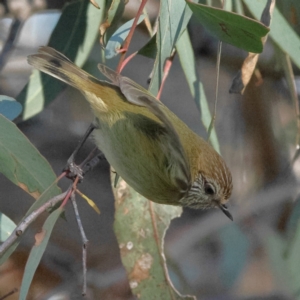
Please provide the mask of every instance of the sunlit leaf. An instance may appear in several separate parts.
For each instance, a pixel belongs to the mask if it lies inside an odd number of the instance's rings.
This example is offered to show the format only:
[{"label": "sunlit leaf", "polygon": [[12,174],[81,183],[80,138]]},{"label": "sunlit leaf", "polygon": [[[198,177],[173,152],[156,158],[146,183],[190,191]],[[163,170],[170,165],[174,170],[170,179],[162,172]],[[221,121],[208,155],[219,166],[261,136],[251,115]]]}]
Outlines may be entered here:
[{"label": "sunlit leaf", "polygon": [[4,95],[0,95],[0,113],[8,119],[11,120],[13,120],[21,113],[22,109],[22,105],[13,98]]},{"label": "sunlit leaf", "polygon": [[[198,21],[215,37],[221,41],[225,42],[250,52],[259,53],[263,51],[263,46],[261,38],[265,36],[269,32],[269,28],[257,21],[235,13],[226,11],[222,9],[207,6],[187,1],[187,3]],[[261,14],[263,8],[260,11]]]}]

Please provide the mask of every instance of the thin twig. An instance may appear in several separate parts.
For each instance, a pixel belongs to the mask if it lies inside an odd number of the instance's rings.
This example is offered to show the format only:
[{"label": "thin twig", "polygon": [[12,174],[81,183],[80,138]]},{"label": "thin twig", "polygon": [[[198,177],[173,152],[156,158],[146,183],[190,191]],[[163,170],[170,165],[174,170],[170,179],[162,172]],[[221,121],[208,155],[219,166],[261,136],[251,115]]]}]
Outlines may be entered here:
[{"label": "thin twig", "polygon": [[125,59],[124,60],[120,69],[120,72],[122,72],[122,71],[129,61],[134,57],[135,57],[138,52],[137,51],[133,53]]},{"label": "thin twig", "polygon": [[79,213],[74,193],[72,193],[71,198],[75,215],[75,216],[80,233],[82,240],[82,256],[83,276],[83,285],[82,294],[83,296],[86,295],[87,285],[87,281],[86,277],[87,269],[86,263],[87,259],[87,252],[88,240],[84,231]]},{"label": "thin twig", "polygon": [[35,210],[22,221],[21,222],[14,230],[10,236],[0,245],[0,257],[4,254],[7,249],[20,237],[32,222],[36,220],[38,216],[39,216],[49,208],[54,206],[65,198],[67,194],[67,192],[61,194],[56,196],[49,200],[44,204],[42,206]]},{"label": "thin twig", "polygon": [[116,72],[119,73],[122,68],[123,62],[125,58],[125,56],[127,52],[131,41],[136,27],[140,16],[142,14],[144,7],[147,2],[147,0],[142,0],[141,3],[141,4],[136,15],[133,23],[128,35],[125,40],[122,48],[120,52],[121,54],[118,66]]}]

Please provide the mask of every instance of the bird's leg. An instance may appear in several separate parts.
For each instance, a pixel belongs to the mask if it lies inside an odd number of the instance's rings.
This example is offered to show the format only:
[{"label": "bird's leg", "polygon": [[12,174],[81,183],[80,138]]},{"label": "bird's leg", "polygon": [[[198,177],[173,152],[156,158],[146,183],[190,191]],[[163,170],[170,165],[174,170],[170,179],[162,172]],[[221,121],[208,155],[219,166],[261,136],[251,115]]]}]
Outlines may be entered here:
[{"label": "bird's leg", "polygon": [[79,166],[82,171],[82,176],[83,176],[88,172],[94,168],[102,159],[105,159],[105,157],[103,153],[96,147],[95,147],[88,157],[79,165],[81,166]]},{"label": "bird's leg", "polygon": [[75,164],[75,158],[77,154],[82,147],[86,141],[87,139],[96,127],[97,126],[93,123],[91,123],[83,137],[79,144],[77,146],[74,151],[69,158],[67,162],[67,164],[63,170],[65,172],[67,172],[67,177],[73,179],[78,176],[81,179],[83,179],[83,171],[81,167]]}]

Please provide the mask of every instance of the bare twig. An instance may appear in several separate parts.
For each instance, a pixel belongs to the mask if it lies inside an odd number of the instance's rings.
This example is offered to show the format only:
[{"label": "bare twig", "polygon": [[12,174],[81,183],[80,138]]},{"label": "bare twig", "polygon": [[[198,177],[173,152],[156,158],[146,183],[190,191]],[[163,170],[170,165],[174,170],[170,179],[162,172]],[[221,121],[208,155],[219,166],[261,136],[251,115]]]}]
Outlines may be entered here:
[{"label": "bare twig", "polygon": [[123,69],[132,58],[136,56],[138,52],[137,51],[133,53],[125,59],[124,60],[120,69],[120,71],[121,73]]},{"label": "bare twig", "polygon": [[87,257],[87,252],[88,240],[84,231],[79,213],[74,193],[72,193],[71,198],[72,203],[73,205],[75,216],[80,233],[82,240],[82,255],[83,275],[83,287],[82,294],[83,296],[86,295],[87,283],[86,275],[87,271],[86,263]]},{"label": "bare twig", "polygon": [[0,246],[0,258],[8,248],[20,237],[32,222],[36,220],[38,216],[39,216],[48,209],[54,206],[65,198],[67,194],[67,192],[61,194],[56,196],[49,200],[44,204],[42,206],[35,210],[22,221],[21,222],[15,229],[12,233]]}]

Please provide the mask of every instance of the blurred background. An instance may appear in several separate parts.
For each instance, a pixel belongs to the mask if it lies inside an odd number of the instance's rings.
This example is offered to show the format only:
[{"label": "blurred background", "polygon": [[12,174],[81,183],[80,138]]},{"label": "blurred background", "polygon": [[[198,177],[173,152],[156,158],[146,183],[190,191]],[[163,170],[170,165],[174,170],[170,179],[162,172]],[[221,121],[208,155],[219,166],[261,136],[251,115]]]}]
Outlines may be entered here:
[{"label": "blurred background", "polygon": [[[197,211],[186,209],[180,218],[173,220],[166,234],[165,249],[170,276],[179,293],[196,295],[198,299],[212,300],[221,299],[300,299],[300,259],[296,254],[289,261],[284,254],[284,244],[297,253],[297,230],[299,210],[297,199],[297,179],[299,175],[299,162],[295,159],[297,130],[295,109],[281,66],[276,58],[276,49],[272,42],[268,41],[258,63],[258,67],[244,95],[229,94],[229,88],[247,53],[229,45],[223,44],[220,72],[216,128],[222,154],[233,175],[234,191],[229,204],[234,220],[233,224],[219,211]],[[88,290],[87,299],[135,299],[130,290],[125,270],[121,263],[118,245],[113,231],[114,211],[114,201],[111,189],[109,164],[103,161],[87,175],[80,186],[81,191],[96,202],[102,213],[98,215],[83,201],[78,201],[80,215],[90,243],[88,250]],[[59,19],[65,1],[51,0],[7,0],[0,4],[0,46],[2,53],[0,64],[0,94],[16,97],[27,82],[32,70],[26,59],[27,55],[36,53],[39,46],[46,45],[53,30]],[[81,94],[71,87],[66,87],[58,97],[39,114],[17,125],[49,162],[58,176],[63,167],[93,118],[88,105]],[[60,219],[55,227],[49,244],[33,282],[28,299],[81,299],[82,274],[81,263],[81,241],[71,205],[66,207],[66,219]],[[160,99],[193,130],[205,138],[206,133],[200,118],[198,109],[192,98],[178,59],[176,56]],[[212,37],[195,21],[191,20],[189,29],[197,61],[197,66],[211,109],[215,98],[217,40]],[[34,242],[34,235],[46,219],[46,213],[30,227],[17,250],[5,264],[0,267],[0,298],[20,284],[28,254]],[[19,222],[34,200],[0,173],[0,199],[1,211],[15,222]],[[145,87],[153,66],[153,60],[137,55],[122,72]],[[83,69],[96,75],[101,50],[98,39]],[[148,40],[146,29],[141,25],[135,33],[130,51],[135,51],[143,46]],[[133,18],[139,5],[139,1],[130,0],[126,6],[123,21]],[[155,20],[159,7],[159,1],[148,1],[147,8],[151,20]],[[80,153],[78,161],[86,157],[93,147],[93,143],[90,139]],[[296,31],[300,29],[299,20],[293,24]],[[60,185],[65,189],[70,183],[66,180]],[[17,299],[16,293],[6,299]],[[290,284],[298,279],[299,286]]]}]

